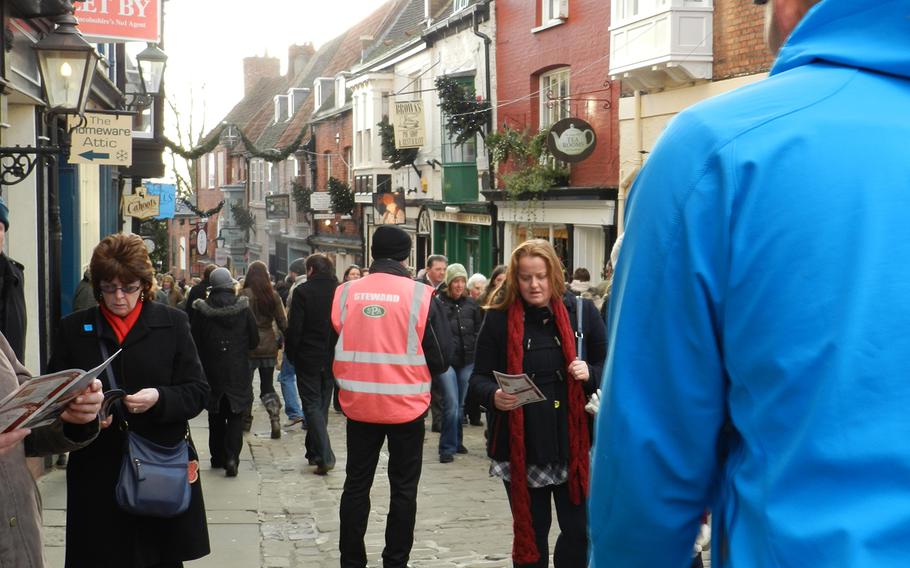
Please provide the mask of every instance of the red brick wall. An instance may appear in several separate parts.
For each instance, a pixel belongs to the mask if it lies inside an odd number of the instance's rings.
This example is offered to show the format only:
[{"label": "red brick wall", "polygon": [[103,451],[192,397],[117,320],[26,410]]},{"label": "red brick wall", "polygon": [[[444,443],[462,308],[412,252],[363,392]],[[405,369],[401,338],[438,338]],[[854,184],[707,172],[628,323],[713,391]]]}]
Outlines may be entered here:
[{"label": "red brick wall", "polygon": [[764,39],[764,6],[758,6],[744,0],[715,0],[714,13],[714,80],[719,80],[768,71],[773,61]]},{"label": "red brick wall", "polygon": [[[349,179],[348,168],[344,161],[348,159],[344,150],[353,146],[353,136],[352,111],[348,111],[319,122],[314,125],[316,142],[317,163],[316,170],[316,184],[315,191],[327,191],[329,176],[353,185],[353,181]],[[359,205],[355,205],[355,210],[351,220],[340,220],[341,227],[345,235],[352,235],[359,234],[359,227],[358,220],[362,218]],[[328,227],[321,220],[316,223],[315,232],[319,234],[338,234],[334,221]],[[331,154],[331,171],[327,171],[327,162],[325,158],[326,153]],[[336,143],[336,134],[341,135]]]},{"label": "red brick wall", "polygon": [[[495,3],[497,21],[496,54],[497,93],[498,99],[497,123],[500,128],[504,122],[513,128],[535,130],[539,127],[539,74],[556,67],[569,66],[571,70],[570,85],[572,98],[584,99],[570,101],[571,114],[589,122],[597,135],[597,147],[589,158],[572,166],[571,186],[616,186],[618,181],[618,130],[616,116],[618,105],[619,85],[609,83],[609,4],[601,0],[569,0],[569,18],[563,24],[535,33],[530,30],[540,24],[540,0],[499,0]],[[595,99],[607,99],[611,108],[604,110],[604,101]]]}]

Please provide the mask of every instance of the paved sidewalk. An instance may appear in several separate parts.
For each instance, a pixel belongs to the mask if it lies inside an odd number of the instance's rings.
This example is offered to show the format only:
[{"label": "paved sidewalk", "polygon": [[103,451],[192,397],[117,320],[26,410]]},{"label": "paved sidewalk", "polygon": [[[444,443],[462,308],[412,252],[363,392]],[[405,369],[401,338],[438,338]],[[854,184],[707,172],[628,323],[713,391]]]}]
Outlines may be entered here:
[{"label": "paved sidewalk", "polygon": [[[330,434],[337,459],[337,468],[326,476],[316,476],[303,458],[304,430],[286,430],[281,440],[269,439],[267,415],[257,402],[252,433],[246,435],[239,476],[230,480],[220,471],[208,470],[207,427],[205,412],[192,422],[192,433],[201,456],[203,490],[208,514],[212,555],[186,564],[188,568],[314,567],[338,567],[338,505],[343,484],[346,458],[343,415],[330,410]],[[410,564],[422,568],[477,567],[504,568],[510,566],[511,517],[502,483],[488,476],[488,461],[484,455],[483,427],[465,426],[465,443],[471,454],[457,456],[453,464],[438,464],[438,435],[427,431],[414,546]],[[49,567],[63,566],[65,519],[65,472],[53,471],[38,481],[43,495],[46,553]],[[382,452],[372,494],[373,506],[366,541],[370,566],[380,566],[389,493],[386,471],[388,455]]]}]

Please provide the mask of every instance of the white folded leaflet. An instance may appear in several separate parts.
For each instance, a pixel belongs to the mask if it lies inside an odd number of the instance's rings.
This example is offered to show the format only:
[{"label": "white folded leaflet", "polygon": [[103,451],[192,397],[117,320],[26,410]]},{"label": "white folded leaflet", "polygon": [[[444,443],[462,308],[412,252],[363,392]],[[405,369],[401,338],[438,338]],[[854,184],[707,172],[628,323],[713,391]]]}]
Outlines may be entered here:
[{"label": "white folded leaflet", "polygon": [[532,403],[546,400],[546,398],[530,378],[527,374],[510,375],[494,371],[494,376],[503,392],[515,395],[518,399],[518,403],[516,407]]}]

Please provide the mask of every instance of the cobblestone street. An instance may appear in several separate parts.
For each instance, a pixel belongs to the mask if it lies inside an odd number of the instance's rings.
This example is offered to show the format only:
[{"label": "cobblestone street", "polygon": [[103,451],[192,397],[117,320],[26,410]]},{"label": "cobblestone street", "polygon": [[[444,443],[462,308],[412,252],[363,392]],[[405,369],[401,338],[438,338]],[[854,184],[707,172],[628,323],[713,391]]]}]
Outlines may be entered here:
[{"label": "cobblestone street", "polygon": [[[286,428],[281,440],[269,439],[267,415],[257,403],[253,431],[246,436],[239,477],[230,480],[221,472],[208,470],[207,427],[204,413],[193,422],[193,437],[201,454],[202,476],[213,554],[201,560],[187,563],[187,567],[338,567],[338,507],[344,480],[345,448],[343,415],[330,411],[330,431],[337,460],[336,469],[326,476],[316,476],[304,458],[304,430]],[[511,522],[506,495],[500,482],[488,476],[482,427],[465,426],[465,444],[471,453],[457,456],[454,464],[438,464],[438,434],[427,432],[416,529],[411,564],[416,567],[510,567]],[[40,482],[45,509],[46,551],[49,566],[63,566],[65,503],[64,472],[58,470],[45,475]],[[380,566],[389,493],[386,475],[387,453],[381,455],[372,495],[373,507],[366,542],[370,566]]]}]

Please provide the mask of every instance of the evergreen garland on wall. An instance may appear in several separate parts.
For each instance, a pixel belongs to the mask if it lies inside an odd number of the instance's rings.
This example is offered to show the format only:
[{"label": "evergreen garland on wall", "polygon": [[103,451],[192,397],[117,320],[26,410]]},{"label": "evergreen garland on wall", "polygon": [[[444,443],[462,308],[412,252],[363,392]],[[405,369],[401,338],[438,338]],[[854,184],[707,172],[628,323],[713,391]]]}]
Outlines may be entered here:
[{"label": "evergreen garland on wall", "polygon": [[390,164],[390,168],[396,170],[408,166],[412,167],[419,177],[421,175],[420,170],[416,167],[415,163],[420,149],[415,148],[403,149],[399,150],[395,145],[394,128],[389,121],[388,116],[383,116],[382,121],[378,124],[381,141],[382,154],[384,159]]},{"label": "evergreen garland on wall", "polygon": [[192,202],[185,198],[180,198],[180,201],[185,205],[196,215],[202,218],[207,218],[212,216],[220,212],[224,205],[224,200],[220,201],[218,205],[213,208],[203,211],[197,208]]},{"label": "evergreen garland on wall", "polygon": [[355,202],[353,192],[348,184],[331,176],[328,181],[328,191],[330,195],[332,209],[334,213],[344,215],[350,215],[353,211]]},{"label": "evergreen garland on wall", "polygon": [[250,209],[244,206],[238,201],[232,205],[231,209],[234,221],[237,226],[248,234],[250,230],[255,230],[255,217]]},{"label": "evergreen garland on wall", "polygon": [[455,145],[460,145],[473,140],[478,135],[485,139],[485,132],[491,110],[491,105],[489,101],[477,97],[456,80],[446,76],[440,76],[435,81],[436,90],[440,101],[439,105],[445,122],[445,126],[450,136],[455,136]]},{"label": "evergreen garland on wall", "polygon": [[293,198],[295,202],[297,211],[311,211],[311,203],[310,198],[313,192],[311,188],[306,187],[301,183],[294,181],[291,185]]}]

